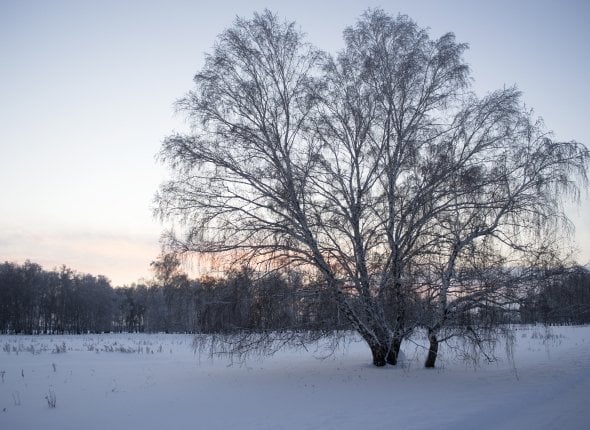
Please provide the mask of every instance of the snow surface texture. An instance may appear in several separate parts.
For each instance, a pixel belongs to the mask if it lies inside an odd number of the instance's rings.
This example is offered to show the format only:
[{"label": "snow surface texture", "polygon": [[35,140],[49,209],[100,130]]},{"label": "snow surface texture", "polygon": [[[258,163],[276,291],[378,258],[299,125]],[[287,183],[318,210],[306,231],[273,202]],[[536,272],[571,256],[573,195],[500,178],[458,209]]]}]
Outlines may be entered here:
[{"label": "snow surface texture", "polygon": [[162,335],[0,336],[0,429],[237,429],[590,429],[590,327],[524,327],[517,330],[513,364],[505,357],[495,363],[480,362],[477,366],[459,359],[449,348],[442,348],[437,370],[422,369],[424,350],[420,343],[405,343],[403,363],[396,367],[376,368],[371,365],[369,351],[362,342],[353,341],[326,359],[317,359],[326,353],[320,346],[316,349],[283,351],[270,358],[248,360],[244,363],[230,365],[226,359],[211,359],[193,352],[191,335]]}]

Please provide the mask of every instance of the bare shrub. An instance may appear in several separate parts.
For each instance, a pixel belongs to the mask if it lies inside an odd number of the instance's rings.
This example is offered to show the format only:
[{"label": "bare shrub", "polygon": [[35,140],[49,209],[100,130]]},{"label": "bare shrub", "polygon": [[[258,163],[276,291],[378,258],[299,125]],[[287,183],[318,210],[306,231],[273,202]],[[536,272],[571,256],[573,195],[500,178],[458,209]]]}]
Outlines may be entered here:
[{"label": "bare shrub", "polygon": [[48,407],[52,409],[56,407],[56,396],[54,391],[52,387],[50,387],[45,397],[46,401],[47,401]]},{"label": "bare shrub", "polygon": [[65,353],[67,350],[67,348],[65,342],[63,342],[60,344],[55,345],[53,351],[51,351],[55,354],[61,353]]}]

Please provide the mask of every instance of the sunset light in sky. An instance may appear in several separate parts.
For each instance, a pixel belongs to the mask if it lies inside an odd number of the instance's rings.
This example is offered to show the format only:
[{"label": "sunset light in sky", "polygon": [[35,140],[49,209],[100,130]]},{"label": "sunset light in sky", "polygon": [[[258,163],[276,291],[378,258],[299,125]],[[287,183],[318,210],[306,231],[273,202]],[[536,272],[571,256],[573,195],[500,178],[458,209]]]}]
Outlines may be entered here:
[{"label": "sunset light in sky", "polygon": [[[475,90],[480,94],[515,84],[523,91],[523,98],[560,140],[576,140],[589,145],[590,82],[587,77],[590,66],[590,3],[584,0],[475,2],[469,1],[311,1],[283,2],[261,1],[116,1],[31,1],[1,0],[0,5],[0,159],[0,262],[33,260],[48,269],[64,264],[75,270],[108,277],[117,286],[151,277],[150,264],[159,254],[159,235],[168,227],[152,216],[153,196],[168,172],[156,159],[162,139],[173,131],[186,130],[185,120],[174,112],[174,101],[192,88],[192,80],[219,33],[232,24],[236,15],[247,16],[267,8],[278,13],[282,18],[295,21],[307,34],[309,43],[334,54],[342,45],[342,29],[351,24],[369,7],[383,7],[387,12],[407,14],[421,26],[430,27],[433,37],[452,30],[460,42],[467,42],[470,47],[465,56],[472,69]],[[580,264],[590,264],[590,202],[584,189],[581,206],[568,212],[576,227],[575,236]]]}]

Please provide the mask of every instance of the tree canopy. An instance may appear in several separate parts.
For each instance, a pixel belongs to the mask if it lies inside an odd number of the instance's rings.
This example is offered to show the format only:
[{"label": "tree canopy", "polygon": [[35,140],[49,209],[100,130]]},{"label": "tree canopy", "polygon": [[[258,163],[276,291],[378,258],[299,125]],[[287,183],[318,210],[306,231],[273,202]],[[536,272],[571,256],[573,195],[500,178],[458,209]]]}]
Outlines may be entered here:
[{"label": "tree canopy", "polygon": [[[516,298],[509,292],[516,278],[512,268],[558,254],[554,238],[565,232],[562,202],[569,197],[577,198],[580,184],[586,184],[589,153],[585,146],[575,141],[558,141],[523,103],[521,93],[514,87],[499,89],[479,98],[471,88],[470,70],[463,57],[467,44],[457,42],[451,32],[434,39],[407,16],[393,16],[379,9],[367,11],[343,33],[345,47],[334,56],[310,46],[294,22],[283,21],[267,10],[248,19],[240,18],[219,37],[194,80],[195,86],[177,105],[191,122],[191,132],[166,137],[160,155],[174,175],[157,193],[158,214],[176,222],[177,233],[167,235],[166,247],[175,253],[232,253],[239,263],[266,264],[273,268],[299,267],[319,275],[332,293],[334,302],[371,349],[374,365],[396,364],[401,342],[418,326],[427,327],[434,359],[442,331],[456,326],[458,316],[481,311],[484,299],[504,307]],[[418,305],[425,296],[431,300],[429,306]]]}]

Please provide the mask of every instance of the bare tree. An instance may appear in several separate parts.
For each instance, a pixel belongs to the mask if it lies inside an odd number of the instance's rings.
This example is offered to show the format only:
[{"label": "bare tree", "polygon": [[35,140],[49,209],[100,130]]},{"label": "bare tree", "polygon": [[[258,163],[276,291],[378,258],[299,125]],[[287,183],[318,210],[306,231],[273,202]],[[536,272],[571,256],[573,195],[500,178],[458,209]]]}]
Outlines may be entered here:
[{"label": "bare tree", "polygon": [[294,23],[283,22],[267,10],[249,20],[237,19],[234,26],[220,35],[202,70],[195,77],[196,88],[177,104],[192,122],[193,131],[186,135],[174,134],[165,140],[160,157],[169,164],[176,176],[162,186],[157,198],[161,217],[180,221],[181,235],[169,234],[166,245],[174,252],[229,253],[240,262],[269,263],[274,267],[299,266],[314,270],[322,277],[342,313],[371,348],[374,365],[396,364],[401,341],[427,319],[417,313],[427,278],[436,302],[428,319],[433,340],[444,323],[458,267],[466,266],[470,256],[486,253],[486,260],[502,265],[504,249],[533,250],[534,227],[555,227],[552,221],[563,216],[559,203],[564,190],[576,192],[576,177],[585,178],[589,152],[577,142],[555,142],[522,106],[519,92],[509,87],[479,99],[469,91],[469,69],[461,57],[467,46],[456,42],[451,32],[435,40],[406,16],[393,17],[380,10],[371,10],[344,32],[345,48],[334,58],[306,44]]},{"label": "bare tree", "polygon": [[[520,95],[515,89],[506,89],[492,94],[481,100],[469,100],[455,117],[451,137],[452,146],[445,149],[445,154],[438,155],[435,168],[444,173],[445,179],[435,203],[435,227],[428,233],[433,239],[432,256],[426,262],[438,275],[429,293],[436,298],[436,309],[427,325],[431,352],[426,363],[427,367],[433,367],[438,343],[437,333],[455,312],[465,312],[481,307],[484,300],[500,308],[516,301],[513,272],[498,272],[496,268],[522,266],[527,259],[533,256],[541,260],[559,255],[555,248],[559,242],[558,231],[567,223],[561,204],[567,197],[577,198],[578,182],[585,183],[589,151],[577,142],[556,142],[544,129],[542,124],[520,106]],[[504,288],[507,282],[514,285],[509,291]],[[506,274],[505,279],[497,279],[500,273]]]}]

